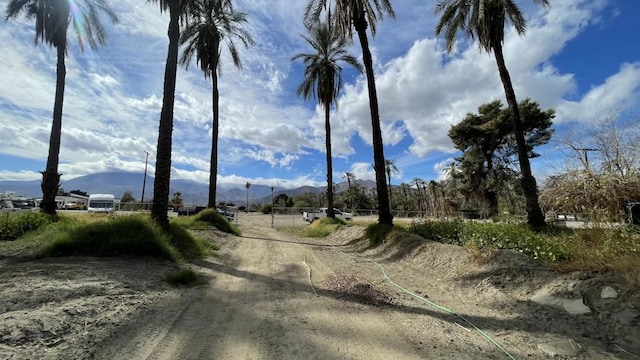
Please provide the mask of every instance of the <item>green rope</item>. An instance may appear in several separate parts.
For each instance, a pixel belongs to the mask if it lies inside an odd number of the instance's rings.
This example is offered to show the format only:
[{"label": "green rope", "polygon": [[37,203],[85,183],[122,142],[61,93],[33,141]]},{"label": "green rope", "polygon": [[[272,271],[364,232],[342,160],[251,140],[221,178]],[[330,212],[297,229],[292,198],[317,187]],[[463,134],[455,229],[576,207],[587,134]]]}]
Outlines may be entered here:
[{"label": "green rope", "polygon": [[435,308],[453,316],[457,317],[475,329],[481,335],[505,354],[512,360],[516,360],[516,358],[512,355],[502,346],[488,334],[463,316],[443,306],[437,304],[418,294],[406,289],[393,281],[388,275],[385,268],[381,264],[374,260],[366,258],[357,257],[346,253],[334,247],[331,247],[333,251],[356,260],[356,261],[360,260],[373,263],[379,267],[386,281],[393,286],[405,293],[426,303]]}]

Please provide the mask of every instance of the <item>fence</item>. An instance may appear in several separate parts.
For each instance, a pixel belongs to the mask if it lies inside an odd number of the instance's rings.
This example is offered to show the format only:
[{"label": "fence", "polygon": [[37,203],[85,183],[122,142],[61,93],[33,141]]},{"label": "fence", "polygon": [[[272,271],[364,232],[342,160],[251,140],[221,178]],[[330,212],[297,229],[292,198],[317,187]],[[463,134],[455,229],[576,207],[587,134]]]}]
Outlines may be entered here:
[{"label": "fence", "polygon": [[[273,214],[265,214],[257,212],[234,211],[235,217],[233,223],[239,226],[254,226],[280,228],[287,227],[303,227],[309,224],[301,217],[304,211],[313,211],[313,208],[274,207]],[[456,218],[465,219],[473,219],[480,216],[475,212],[459,211],[444,213],[434,213],[422,211],[392,211],[395,221],[407,222],[423,220],[429,218],[443,218],[452,219]],[[346,211],[353,214],[353,222],[358,223],[374,223],[378,221],[378,213],[376,209],[356,209],[351,211]]]}]

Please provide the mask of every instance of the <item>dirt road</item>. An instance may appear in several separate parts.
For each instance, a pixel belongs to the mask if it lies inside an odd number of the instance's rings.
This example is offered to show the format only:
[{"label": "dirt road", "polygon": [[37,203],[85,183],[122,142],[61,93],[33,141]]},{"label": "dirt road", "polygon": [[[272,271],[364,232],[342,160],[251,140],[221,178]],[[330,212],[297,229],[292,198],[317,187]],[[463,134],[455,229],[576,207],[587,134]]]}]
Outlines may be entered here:
[{"label": "dirt road", "polygon": [[[70,257],[21,262],[8,249],[0,255],[0,359],[403,359],[640,359],[640,310],[637,293],[618,279],[579,273],[560,275],[525,257],[511,252],[498,252],[485,259],[460,248],[408,236],[389,239],[384,245],[370,250],[365,241],[355,241],[363,236],[363,227],[349,226],[325,239],[310,239],[271,229],[271,216],[240,214],[237,220],[244,236],[238,237],[207,230],[200,233],[221,245],[217,255],[190,265],[210,279],[208,284],[188,289],[173,289],[162,278],[178,269],[172,262],[127,257],[107,259]],[[562,299],[580,304],[587,312],[574,316],[557,304],[539,304],[535,298]],[[286,222],[308,227],[296,218],[287,218]]]},{"label": "dirt road", "polygon": [[492,359],[527,358],[542,359],[550,357],[592,359],[632,358],[630,353],[620,352],[615,356],[606,350],[607,345],[584,334],[585,328],[597,326],[582,318],[577,319],[559,311],[520,301],[487,284],[459,285],[451,281],[469,256],[464,250],[452,247],[450,255],[441,257],[429,270],[416,261],[386,262],[384,268],[393,280],[422,299],[389,285],[377,264],[359,260],[365,250],[343,245],[344,241],[358,236],[359,228],[342,232],[340,236],[322,240],[304,239],[271,230],[267,224],[254,223],[242,226],[243,237],[228,236],[217,240],[223,249],[220,255],[197,263],[193,267],[213,278],[207,286],[190,290],[174,303],[163,304],[160,308],[132,321],[95,354],[98,359],[427,359]]}]

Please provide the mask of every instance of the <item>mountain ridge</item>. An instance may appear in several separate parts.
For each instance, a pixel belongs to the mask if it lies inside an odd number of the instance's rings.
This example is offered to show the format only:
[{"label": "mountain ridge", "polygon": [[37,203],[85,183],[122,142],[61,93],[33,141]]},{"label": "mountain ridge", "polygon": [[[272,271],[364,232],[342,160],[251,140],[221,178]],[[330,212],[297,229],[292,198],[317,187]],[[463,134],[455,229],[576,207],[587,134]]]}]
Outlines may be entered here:
[{"label": "mountain ridge", "polygon": [[[106,193],[113,194],[118,198],[127,191],[131,192],[136,199],[140,200],[143,189],[143,173],[121,172],[106,172],[87,175],[61,181],[61,188],[66,192],[74,190],[79,190],[89,193]],[[208,197],[208,184],[201,183],[186,179],[172,179],[170,185],[170,196],[176,192],[182,192],[183,203],[187,205],[206,204]],[[18,181],[0,181],[0,193],[11,192],[19,196],[41,197],[40,180]],[[232,202],[244,205],[247,199],[247,190],[244,184],[229,186],[217,186],[216,198],[218,202]],[[256,184],[252,184],[249,189],[249,202],[253,204],[269,202],[271,197],[271,186]],[[301,186],[297,188],[290,188],[274,187],[273,194],[277,195],[283,193],[293,197],[305,193],[319,193],[326,190],[326,187]],[[147,175],[144,188],[144,200],[152,200],[154,177]],[[375,187],[375,182],[368,180],[358,180],[359,183],[368,188]],[[347,184],[340,183],[336,185],[336,192],[343,191]]]}]

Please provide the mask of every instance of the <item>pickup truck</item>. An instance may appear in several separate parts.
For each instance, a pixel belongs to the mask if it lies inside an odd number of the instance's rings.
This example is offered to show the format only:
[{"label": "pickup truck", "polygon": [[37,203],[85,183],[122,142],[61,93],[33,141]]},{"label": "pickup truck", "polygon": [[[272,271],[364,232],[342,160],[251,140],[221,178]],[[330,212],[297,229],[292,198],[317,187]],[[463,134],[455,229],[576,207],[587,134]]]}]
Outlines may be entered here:
[{"label": "pickup truck", "polygon": [[[328,208],[321,208],[317,211],[309,212],[303,212],[303,220],[311,223],[316,220],[327,216],[327,212]],[[345,220],[352,220],[352,214],[350,213],[343,212],[335,208],[333,209],[334,213],[337,218]]]}]

